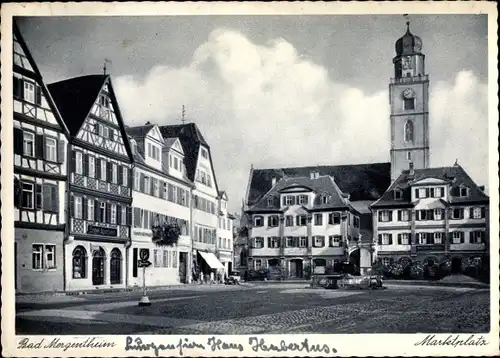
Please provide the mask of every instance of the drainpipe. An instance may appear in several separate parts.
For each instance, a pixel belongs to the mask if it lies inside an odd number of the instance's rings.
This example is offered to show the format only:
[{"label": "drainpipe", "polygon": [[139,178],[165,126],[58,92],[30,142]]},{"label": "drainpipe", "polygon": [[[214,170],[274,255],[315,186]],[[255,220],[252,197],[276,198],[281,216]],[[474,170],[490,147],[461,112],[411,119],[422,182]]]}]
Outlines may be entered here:
[{"label": "drainpipe", "polygon": [[191,246],[189,250],[188,249],[187,261],[188,259],[186,270],[187,271],[186,276],[186,283],[190,284],[192,282],[193,266],[193,250],[194,246],[193,225],[193,204],[192,204],[194,199],[193,196],[193,187],[190,188],[189,212],[190,217],[189,224],[189,231]]},{"label": "drainpipe", "polygon": [[66,245],[69,240],[70,226],[70,211],[68,208],[70,201],[70,191],[69,189],[71,173],[70,167],[71,159],[71,144],[69,139],[66,144],[66,161],[64,165],[66,166],[66,179],[64,214],[65,218],[66,218],[62,249],[63,249],[63,264],[62,268],[63,280],[63,291],[67,292],[67,284],[66,271],[67,273],[66,265],[68,260],[66,260]]}]

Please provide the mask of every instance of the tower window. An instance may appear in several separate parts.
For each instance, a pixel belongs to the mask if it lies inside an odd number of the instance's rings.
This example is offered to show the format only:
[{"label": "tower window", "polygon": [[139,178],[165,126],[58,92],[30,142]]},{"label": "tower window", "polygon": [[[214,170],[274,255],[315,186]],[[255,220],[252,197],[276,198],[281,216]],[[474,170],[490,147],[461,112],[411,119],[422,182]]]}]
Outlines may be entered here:
[{"label": "tower window", "polygon": [[410,161],[412,160],[412,155],[411,151],[408,151],[407,154],[407,160]]},{"label": "tower window", "polygon": [[[413,132],[414,134],[413,122],[410,120],[408,120],[405,124],[405,132],[404,134],[405,142],[413,141],[414,139],[414,137]],[[410,155],[411,157],[411,153],[409,151]],[[409,158],[407,159],[412,159],[410,158]],[[406,98],[405,101],[406,103]]]},{"label": "tower window", "polygon": [[404,110],[414,110],[415,108],[415,99],[413,98],[405,98],[404,101]]}]

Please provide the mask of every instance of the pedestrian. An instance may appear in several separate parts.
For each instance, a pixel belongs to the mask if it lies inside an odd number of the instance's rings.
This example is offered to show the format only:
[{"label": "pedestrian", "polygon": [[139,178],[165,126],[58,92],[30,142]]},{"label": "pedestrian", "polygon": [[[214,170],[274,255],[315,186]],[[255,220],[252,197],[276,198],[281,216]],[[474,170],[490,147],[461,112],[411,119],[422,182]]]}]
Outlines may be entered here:
[{"label": "pedestrian", "polygon": [[245,271],[244,276],[244,281],[247,282],[248,280],[248,271]]}]

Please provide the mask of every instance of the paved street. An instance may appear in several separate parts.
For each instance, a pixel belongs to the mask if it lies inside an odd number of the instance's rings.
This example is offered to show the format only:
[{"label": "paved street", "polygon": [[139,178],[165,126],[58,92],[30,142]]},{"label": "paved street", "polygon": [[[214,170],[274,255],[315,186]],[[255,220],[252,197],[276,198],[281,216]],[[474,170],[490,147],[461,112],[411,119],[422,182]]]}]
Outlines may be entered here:
[{"label": "paved street", "polygon": [[306,284],[268,284],[248,286],[183,286],[171,289],[151,291],[149,295],[153,305],[149,307],[137,307],[141,292],[106,293],[77,296],[22,297],[17,301],[16,334],[208,334],[297,333],[352,333],[479,332],[489,332],[489,289],[442,287],[390,286],[385,290],[370,291],[362,290],[329,290],[305,288]]}]

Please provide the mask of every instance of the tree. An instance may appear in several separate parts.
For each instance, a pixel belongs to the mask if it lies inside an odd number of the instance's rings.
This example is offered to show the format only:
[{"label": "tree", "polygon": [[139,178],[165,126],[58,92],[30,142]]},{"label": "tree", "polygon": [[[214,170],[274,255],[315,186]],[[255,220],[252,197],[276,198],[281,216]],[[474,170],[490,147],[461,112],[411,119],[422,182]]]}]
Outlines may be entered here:
[{"label": "tree", "polygon": [[179,226],[176,221],[169,223],[165,222],[162,224],[160,224],[158,214],[155,219],[155,222],[152,228],[153,233],[153,237],[152,239],[155,244],[159,246],[173,246],[178,242],[181,231]]}]

